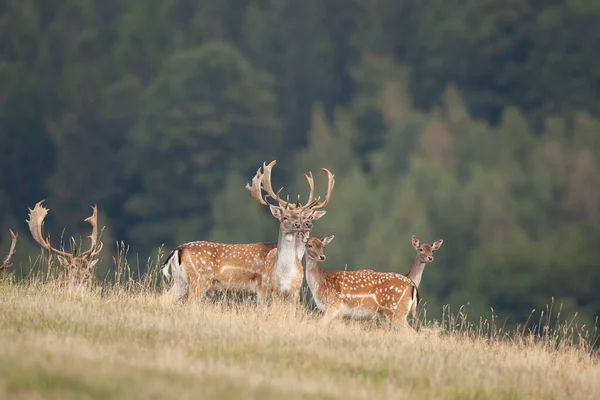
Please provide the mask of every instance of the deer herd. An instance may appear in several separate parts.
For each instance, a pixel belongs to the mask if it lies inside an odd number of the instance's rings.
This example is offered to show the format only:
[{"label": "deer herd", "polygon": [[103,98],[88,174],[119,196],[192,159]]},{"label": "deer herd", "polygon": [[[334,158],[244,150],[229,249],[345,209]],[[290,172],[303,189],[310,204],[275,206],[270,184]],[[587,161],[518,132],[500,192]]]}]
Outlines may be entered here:
[{"label": "deer herd", "polygon": [[[334,240],[333,235],[322,238],[310,237],[313,222],[322,218],[335,185],[335,176],[328,169],[322,169],[329,179],[325,200],[315,196],[312,172],[304,175],[310,188],[306,202],[302,204],[299,196],[295,202],[281,196],[283,188],[276,192],[271,185],[271,174],[276,161],[262,165],[246,188],[258,203],[268,207],[271,213],[279,222],[279,234],[276,242],[229,244],[204,241],[196,241],[178,245],[168,256],[161,269],[165,278],[173,282],[171,288],[161,296],[169,302],[185,301],[191,297],[196,299],[222,292],[256,295],[258,303],[270,303],[275,299],[299,305],[302,282],[305,278],[317,309],[324,313],[319,324],[326,325],[336,317],[367,318],[385,317],[393,326],[414,331],[406,319],[411,312],[415,322],[417,317],[418,289],[425,265],[434,261],[433,253],[440,248],[444,240],[437,240],[432,244],[422,243],[413,234],[412,244],[416,251],[416,257],[408,273],[377,272],[369,269],[351,271],[341,270],[326,271],[319,264],[326,260],[324,248]],[[56,254],[66,276],[73,284],[82,287],[88,287],[103,246],[98,239],[98,223],[97,206],[92,207],[92,215],[84,220],[91,225],[90,246],[86,251],[78,253],[75,239],[71,238],[73,251],[69,253],[52,247],[49,237],[44,238],[42,227],[48,211],[40,200],[29,212],[28,226],[33,239],[48,252]],[[18,235],[10,231],[12,240],[9,252],[0,267],[0,271],[8,269],[16,248]]]}]

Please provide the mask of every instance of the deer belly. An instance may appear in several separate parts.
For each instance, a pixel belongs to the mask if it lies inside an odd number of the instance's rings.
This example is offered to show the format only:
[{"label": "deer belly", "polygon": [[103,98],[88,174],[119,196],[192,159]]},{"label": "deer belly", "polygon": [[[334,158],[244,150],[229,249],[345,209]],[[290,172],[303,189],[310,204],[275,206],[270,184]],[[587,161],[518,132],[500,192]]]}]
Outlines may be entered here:
[{"label": "deer belly", "polygon": [[223,266],[219,274],[213,277],[213,283],[212,287],[217,290],[238,290],[243,291],[247,290],[253,292],[257,292],[257,284],[256,280],[257,276],[256,272],[252,271],[245,267],[229,266]]},{"label": "deer belly", "polygon": [[341,295],[342,301],[342,313],[343,315],[355,318],[366,318],[375,316],[380,308],[376,300],[376,295],[371,293],[363,294],[352,294],[346,293]]},{"label": "deer belly", "polygon": [[377,313],[375,310],[367,308],[359,307],[351,307],[344,305],[341,312],[342,315],[353,318],[365,318],[374,317]]},{"label": "deer belly", "polygon": [[255,293],[257,292],[257,286],[255,282],[236,282],[226,281],[224,282],[217,282],[212,285],[211,289],[219,291],[231,290],[234,291],[247,291]]}]

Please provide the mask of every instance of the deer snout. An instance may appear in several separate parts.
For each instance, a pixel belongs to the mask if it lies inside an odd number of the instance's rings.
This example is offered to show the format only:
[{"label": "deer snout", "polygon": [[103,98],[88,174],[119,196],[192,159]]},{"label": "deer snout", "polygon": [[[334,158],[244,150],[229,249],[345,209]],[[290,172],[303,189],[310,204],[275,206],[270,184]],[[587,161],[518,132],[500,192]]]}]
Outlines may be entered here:
[{"label": "deer snout", "polygon": [[301,227],[301,223],[299,222],[295,222],[293,226],[298,229]]},{"label": "deer snout", "polygon": [[307,228],[312,228],[313,224],[312,221],[308,220],[304,222],[304,226]]},{"label": "deer snout", "polygon": [[320,261],[324,261],[326,260],[326,256],[322,254],[320,255],[319,256]]},{"label": "deer snout", "polygon": [[434,260],[433,256],[427,256],[427,260],[430,262],[432,262]]}]

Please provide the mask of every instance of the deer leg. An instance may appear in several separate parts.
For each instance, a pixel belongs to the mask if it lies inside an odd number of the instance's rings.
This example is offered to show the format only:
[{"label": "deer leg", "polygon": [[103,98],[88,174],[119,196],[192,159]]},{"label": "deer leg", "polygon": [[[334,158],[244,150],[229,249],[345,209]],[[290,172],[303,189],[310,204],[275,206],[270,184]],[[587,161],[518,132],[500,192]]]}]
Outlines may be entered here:
[{"label": "deer leg", "polygon": [[300,290],[295,290],[291,296],[291,298],[292,304],[296,307],[298,307],[300,304]]},{"label": "deer leg", "polygon": [[268,305],[271,301],[271,294],[267,287],[267,286],[264,281],[260,276],[257,280],[257,289],[256,294],[257,304],[266,305]]},{"label": "deer leg", "polygon": [[393,315],[390,318],[392,325],[398,328],[403,332],[414,333],[416,333],[416,330],[408,323],[407,318],[407,313],[402,313],[398,312]]},{"label": "deer leg", "polygon": [[173,278],[174,282],[171,288],[161,296],[162,300],[168,302],[168,303],[183,302],[188,298],[189,292],[189,286],[187,281],[184,277],[174,274]]},{"label": "deer leg", "polygon": [[329,325],[331,321],[337,317],[341,313],[342,309],[340,306],[329,306],[325,312],[325,314],[321,319],[319,322],[319,326],[325,326]]},{"label": "deer leg", "polygon": [[203,300],[206,294],[212,286],[212,281],[206,276],[200,274],[196,276],[191,281],[189,285],[190,288],[189,293],[189,298],[192,298],[197,301],[199,300]]}]

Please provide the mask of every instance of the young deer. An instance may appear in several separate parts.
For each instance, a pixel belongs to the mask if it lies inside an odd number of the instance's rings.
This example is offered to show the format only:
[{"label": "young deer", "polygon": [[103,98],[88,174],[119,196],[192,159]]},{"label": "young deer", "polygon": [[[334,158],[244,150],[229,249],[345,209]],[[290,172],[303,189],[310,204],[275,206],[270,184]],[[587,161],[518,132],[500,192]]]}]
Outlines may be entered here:
[{"label": "young deer", "polygon": [[[209,292],[230,291],[236,293],[257,293],[262,276],[261,271],[268,253],[278,246],[278,242],[269,242],[242,244],[229,244],[204,241],[197,241],[183,244],[174,249],[163,264],[162,273],[167,279],[173,276],[174,284],[165,296],[174,300],[182,300],[189,295],[200,297]],[[280,222],[280,229],[295,233],[297,229],[310,232],[314,221],[322,217],[326,211],[318,211],[317,202],[313,202],[314,186],[312,174],[305,175],[310,187],[309,197],[312,203],[302,206],[299,202],[295,203],[284,202],[289,206],[271,206],[271,212]],[[258,170],[250,185],[246,185],[252,196],[262,204],[267,204],[261,197],[261,185],[266,185],[273,192],[270,184],[271,170],[277,161],[273,161],[268,165],[263,164],[264,174]],[[297,246],[293,243],[300,258],[305,254],[303,245]]]},{"label": "young deer", "polygon": [[92,232],[89,237],[90,241],[90,245],[89,249],[77,255],[77,248],[75,239],[71,237],[73,252],[69,253],[62,251],[52,247],[48,238],[44,239],[42,229],[44,220],[49,210],[42,206],[43,200],[36,204],[33,210],[29,208],[29,220],[27,220],[33,239],[45,249],[52,253],[55,253],[61,265],[65,270],[66,276],[74,286],[83,287],[87,287],[92,277],[92,269],[98,261],[98,257],[103,247],[103,243],[98,241],[97,212],[97,207],[93,205],[93,214],[84,220],[92,226]]},{"label": "young deer", "polygon": [[18,236],[18,232],[16,235],[12,230],[9,230],[10,234],[11,234],[12,240],[10,248],[8,254],[5,258],[3,262],[0,266],[0,272],[6,270],[11,267],[11,263],[10,262],[16,251],[16,245]]},{"label": "young deer", "polygon": [[382,315],[386,316],[391,323],[403,329],[414,330],[407,322],[407,316],[411,311],[415,319],[418,300],[418,287],[425,264],[433,261],[433,252],[441,246],[443,241],[439,240],[430,245],[426,243],[420,244],[416,236],[411,237],[413,245],[417,250],[417,256],[408,277],[400,274],[389,272],[376,272],[372,270],[344,271],[324,271],[318,263],[325,260],[324,247],[332,241],[335,236],[330,236],[322,239],[314,238],[308,238],[306,246],[306,256],[307,281],[317,307],[326,314],[319,323],[326,325],[339,315],[360,318]]}]

